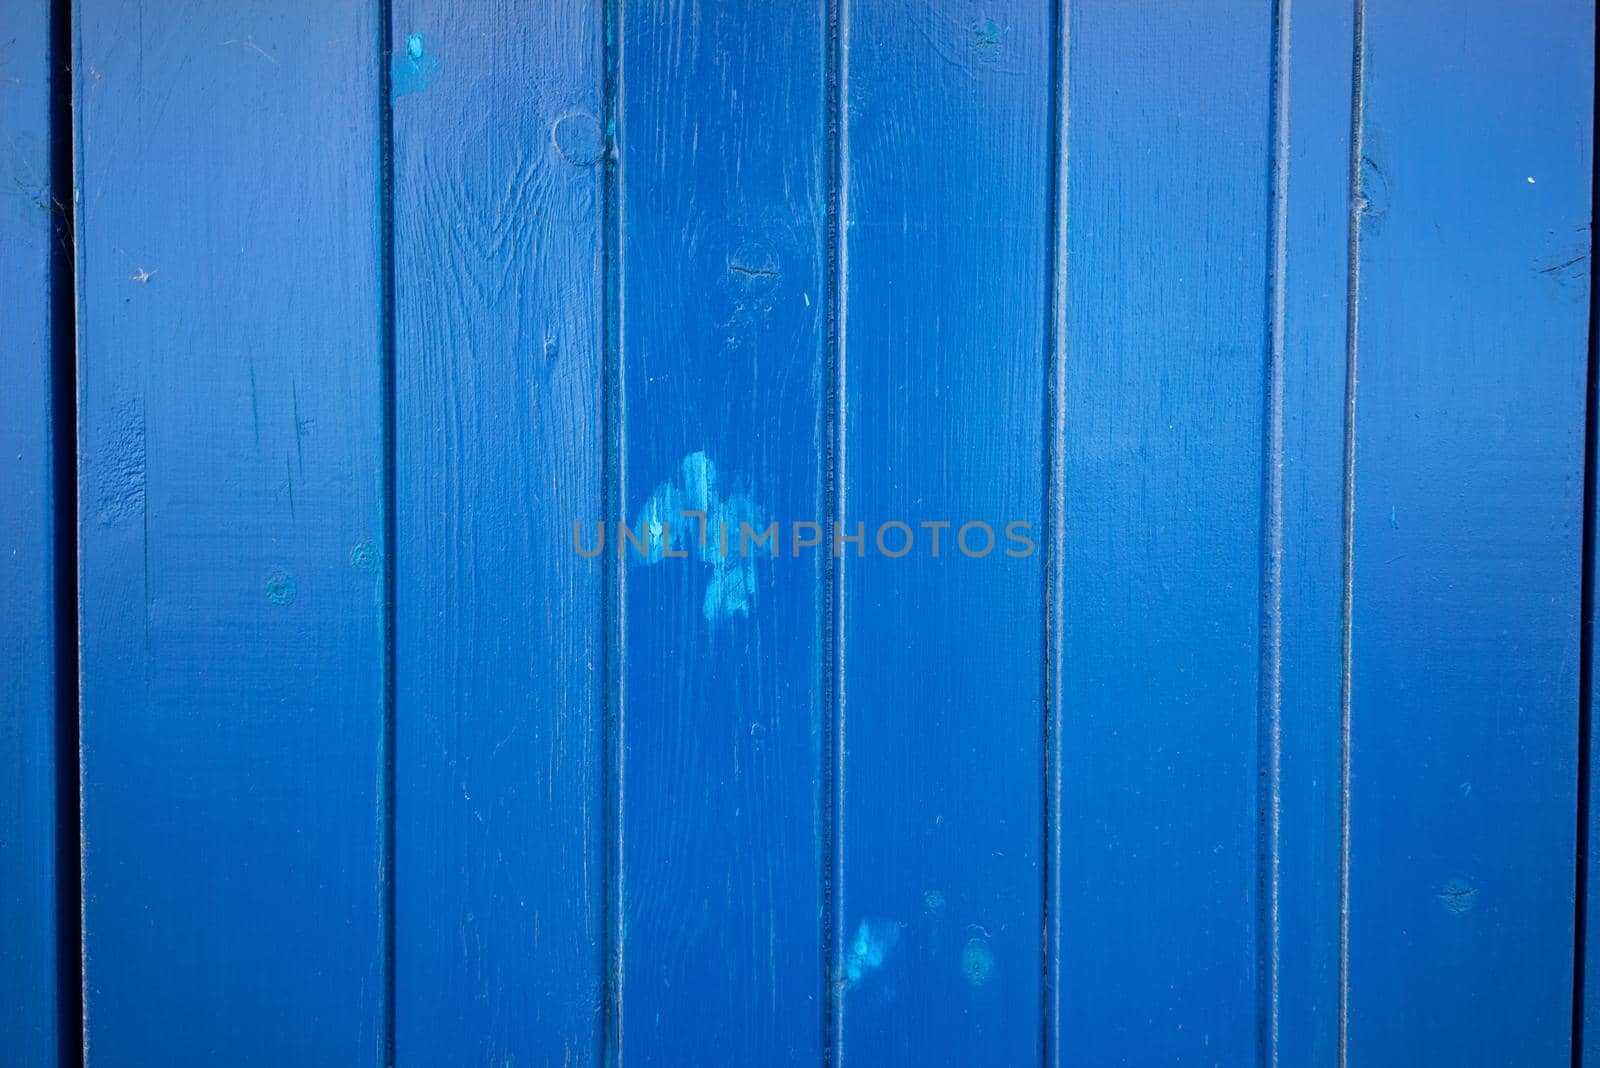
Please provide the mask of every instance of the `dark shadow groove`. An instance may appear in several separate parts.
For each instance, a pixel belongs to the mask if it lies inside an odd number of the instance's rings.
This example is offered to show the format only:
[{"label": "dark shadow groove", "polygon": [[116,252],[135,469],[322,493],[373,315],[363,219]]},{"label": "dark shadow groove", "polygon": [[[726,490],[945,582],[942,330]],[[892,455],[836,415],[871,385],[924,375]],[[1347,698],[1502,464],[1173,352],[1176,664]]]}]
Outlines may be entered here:
[{"label": "dark shadow groove", "polygon": [[[1593,662],[1596,513],[1597,445],[1600,441],[1600,334],[1592,244],[1595,220],[1600,217],[1600,165],[1595,165],[1592,177],[1590,239],[1590,309],[1587,358],[1581,578],[1578,762],[1575,851],[1575,878],[1571,1060],[1573,1068],[1581,1068],[1584,1058],[1588,872],[1587,868],[1590,815]],[[1595,130],[1600,133],[1600,84],[1594,90]],[[1596,54],[1600,57],[1600,23],[1596,27]]]},{"label": "dark shadow groove", "polygon": [[[603,714],[600,728],[602,812],[603,894],[600,906],[602,992],[598,1023],[602,1063],[617,1068],[623,1063],[622,1038],[623,923],[622,750],[625,638],[623,561],[614,552],[603,559],[601,619],[604,671]],[[622,357],[620,331],[620,89],[621,15],[617,0],[603,0],[600,31],[603,44],[601,102],[605,125],[600,231],[601,318],[602,515],[620,520],[624,514],[623,464],[625,440]]]},{"label": "dark shadow groove", "polygon": [[1339,1068],[1348,1065],[1351,815],[1351,773],[1353,610],[1357,376],[1358,372],[1361,222],[1366,203],[1362,187],[1365,56],[1365,0],[1354,0],[1347,248],[1348,256],[1343,480],[1340,735],[1339,956],[1337,1055]]},{"label": "dark shadow groove", "polygon": [[74,183],[75,168],[72,105],[73,28],[71,0],[53,0],[50,10],[50,175],[55,236],[50,255],[51,413],[51,493],[53,508],[53,620],[54,624],[57,992],[59,1065],[76,1068],[84,1063],[84,1049],[79,732],[78,546],[76,399],[77,378]]},{"label": "dark shadow groove", "polygon": [[1044,1066],[1060,1063],[1060,987],[1061,961],[1060,914],[1051,901],[1061,882],[1061,781],[1060,728],[1065,615],[1062,601],[1065,571],[1066,280],[1067,117],[1067,49],[1069,0],[1056,0],[1051,4],[1049,83],[1050,130],[1047,216],[1046,389],[1045,523],[1047,531],[1043,633],[1044,649],[1042,746],[1043,766],[1041,839],[1042,971],[1040,1050]]},{"label": "dark shadow groove", "polygon": [[[821,952],[823,1064],[838,1064],[842,1031],[839,1009],[840,950],[839,946],[842,861],[839,848],[843,813],[839,792],[842,783],[837,748],[840,732],[840,681],[837,658],[841,649],[842,603],[839,597],[841,560],[824,553],[819,590],[821,685],[823,727],[821,744],[822,896]],[[843,397],[841,376],[840,315],[843,299],[840,260],[842,236],[841,206],[843,95],[841,77],[843,0],[827,0],[825,213],[826,246],[824,283],[826,296],[825,382],[820,423],[823,435],[822,516],[825,529],[832,530],[838,521],[843,459],[839,446]]]},{"label": "dark shadow groove", "polygon": [[380,167],[381,379],[382,530],[384,659],[383,670],[384,711],[381,797],[383,829],[380,864],[383,875],[382,909],[384,1002],[382,1048],[385,1066],[395,1064],[396,979],[395,975],[396,831],[396,603],[397,501],[396,478],[396,288],[394,244],[394,141],[391,74],[392,0],[379,0],[378,26]]},{"label": "dark shadow groove", "polygon": [[1282,588],[1285,334],[1287,249],[1289,101],[1291,72],[1292,0],[1279,0],[1274,4],[1270,63],[1271,107],[1268,125],[1269,259],[1267,345],[1263,393],[1261,619],[1257,737],[1257,1039],[1260,1062],[1268,1067],[1279,1064],[1279,962],[1281,934],[1279,919],[1282,701]]}]

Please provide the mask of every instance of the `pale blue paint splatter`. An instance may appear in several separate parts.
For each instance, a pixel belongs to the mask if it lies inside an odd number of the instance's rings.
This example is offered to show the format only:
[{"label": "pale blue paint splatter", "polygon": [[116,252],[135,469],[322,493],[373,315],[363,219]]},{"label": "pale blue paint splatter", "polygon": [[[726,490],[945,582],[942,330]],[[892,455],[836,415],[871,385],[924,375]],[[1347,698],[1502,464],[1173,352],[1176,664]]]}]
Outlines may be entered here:
[{"label": "pale blue paint splatter", "polygon": [[428,88],[438,69],[438,60],[426,50],[424,38],[420,32],[407,35],[405,49],[394,56],[391,66],[391,99]]},{"label": "pale blue paint splatter", "polygon": [[[755,564],[759,550],[752,547],[748,555],[741,551],[741,523],[761,530],[761,512],[747,494],[734,492],[724,498],[719,490],[716,464],[702,451],[695,451],[682,460],[677,481],[658,484],[639,512],[635,526],[646,545],[645,563],[653,564],[668,559],[666,551],[683,552],[711,569],[702,603],[702,614],[708,622],[735,615],[749,617],[756,591]],[[704,526],[697,517],[683,515],[685,511],[704,513]]]},{"label": "pale blue paint splatter", "polygon": [[877,920],[862,920],[855,937],[844,956],[843,965],[844,977],[848,985],[860,982],[866,975],[882,967],[889,953],[900,937],[900,926],[893,921]]},{"label": "pale blue paint splatter", "polygon": [[973,938],[964,946],[962,956],[962,970],[969,983],[975,986],[983,986],[989,982],[995,972],[995,960],[993,952],[988,943],[983,939]]}]

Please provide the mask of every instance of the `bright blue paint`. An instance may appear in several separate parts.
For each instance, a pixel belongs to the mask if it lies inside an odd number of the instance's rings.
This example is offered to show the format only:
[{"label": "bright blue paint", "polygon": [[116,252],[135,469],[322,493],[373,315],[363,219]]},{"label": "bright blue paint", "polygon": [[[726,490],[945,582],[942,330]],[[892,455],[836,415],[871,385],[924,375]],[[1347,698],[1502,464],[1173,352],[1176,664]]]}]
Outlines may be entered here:
[{"label": "bright blue paint", "polygon": [[[820,0],[704,6],[623,1],[617,5],[616,215],[620,236],[613,342],[619,346],[612,520],[634,520],[659,485],[732,521],[756,512],[783,523],[821,519],[825,472],[826,312],[801,298],[826,287],[827,5]],[[823,745],[826,720],[821,663],[822,553],[773,560],[665,559],[652,567],[623,563],[613,741],[617,751],[616,899],[617,1061],[628,1067],[821,1062],[827,988],[823,973]],[[684,520],[662,515],[681,545],[696,547]]]},{"label": "bright blue paint", "polygon": [[72,438],[70,411],[61,422],[51,399],[57,384],[56,348],[71,341],[56,334],[67,325],[54,318],[57,208],[52,187],[52,146],[71,132],[51,126],[51,84],[69,57],[52,54],[52,20],[65,14],[49,5],[36,3],[9,7],[0,41],[0,287],[6,294],[5,329],[0,342],[0,1052],[0,1059],[19,1068],[48,1068],[68,1063],[77,1038],[68,1007],[59,1004],[58,923],[70,935],[75,917],[58,913],[58,901],[71,900],[70,877],[60,866],[56,805],[58,782],[75,778],[75,754],[58,749],[57,689],[70,681],[58,677],[58,564],[55,524],[58,510],[71,502],[56,499],[56,454],[62,436]]},{"label": "bright blue paint", "polygon": [[[843,522],[867,525],[868,555],[843,558],[838,616],[839,739],[836,915],[898,917],[911,923],[877,981],[846,992],[837,1006],[836,1056],[844,1064],[1032,1064],[1041,1057],[1043,964],[1044,556],[967,558],[954,547],[957,528],[968,521],[1027,522],[1042,533],[1046,467],[1044,433],[1051,162],[1051,29],[1048,5],[1007,4],[1003,21],[970,0],[890,0],[842,5],[842,351],[839,481]],[[902,522],[949,521],[939,556],[884,557],[870,547],[879,523]],[[982,935],[993,958],[973,953],[982,984],[972,982],[963,963],[969,941]],[[833,932],[847,980],[851,925],[841,921]],[[932,886],[945,896],[943,912],[927,913],[923,895]]]},{"label": "bright blue paint", "polygon": [[1590,250],[1594,7],[1583,0],[1556,0],[1533,9],[1487,0],[1366,5],[1361,153],[1363,157],[1355,400],[1350,803],[1349,1062],[1567,1065],[1573,1033],[1574,845],[1587,307],[1582,287],[1540,270]]},{"label": "bright blue paint", "polygon": [[573,521],[592,527],[603,516],[602,168],[556,151],[551,133],[564,115],[604,113],[599,0],[487,5],[444,0],[395,0],[390,47],[408,66],[447,41],[452,75],[394,108],[395,467],[395,1068],[504,1063],[598,1068],[602,1065],[607,848],[603,722],[607,673],[603,561],[583,559],[570,547]]},{"label": "bright blue paint", "polygon": [[1349,306],[1350,144],[1355,31],[1353,4],[1294,3],[1288,24],[1279,26],[1288,54],[1280,91],[1287,95],[1287,122],[1275,127],[1284,170],[1280,180],[1281,281],[1281,553],[1277,690],[1278,779],[1276,843],[1276,924],[1266,931],[1277,964],[1273,1000],[1268,1009],[1266,1036],[1282,1067],[1336,1068],[1339,1042],[1342,744],[1345,401]]},{"label": "bright blue paint", "polygon": [[[1573,947],[1584,352],[1589,308],[1593,9],[1584,3],[1368,5],[1358,84],[1355,5],[1090,1],[998,9],[966,0],[714,5],[396,2],[389,34],[394,182],[385,201],[378,6],[336,0],[297,13],[250,3],[210,17],[118,0],[78,0],[79,418],[87,1031],[95,1063],[400,1064],[1116,1063],[1337,1066],[1344,1031],[1350,1065],[1568,1063],[1574,947],[1582,954],[1585,1053],[1600,1059],[1600,879],[1590,875],[1589,944]],[[42,22],[20,19],[4,63],[0,264],[15,299],[1,394],[5,616],[0,679],[0,1050],[22,1066],[54,1064],[77,1024],[59,1028],[57,825],[52,501],[47,147]],[[886,519],[1032,523],[1037,554],[975,560],[877,555],[871,530]],[[834,519],[867,524],[868,556],[790,555],[791,522]],[[604,520],[644,529],[648,552],[580,557],[569,532]],[[302,42],[294,70],[224,47],[260,39]],[[780,556],[743,555],[739,528],[779,523]],[[384,305],[384,222],[393,224],[393,308]],[[393,439],[387,420],[387,316],[393,314]]]},{"label": "bright blue paint", "polygon": [[1159,0],[1081,0],[1068,5],[1067,251],[1064,263],[1063,507],[1062,651],[1055,672],[1061,782],[1060,851],[1051,906],[1061,926],[1060,1036],[1052,1065],[1113,1063],[1135,1048],[1142,1063],[1246,1065],[1260,1056],[1263,914],[1261,828],[1271,797],[1262,762],[1265,472],[1272,222],[1273,11],[1269,4],[1231,0],[1179,5]]},{"label": "bright blue paint", "polygon": [[[384,545],[379,66],[377,6],[350,0],[183,9],[124,0],[79,0],[75,8],[74,102],[79,224],[77,233],[85,1021],[91,1064],[385,1065],[385,602],[381,575],[348,566],[352,544]],[[298,41],[296,63],[272,63],[219,43],[240,39]]]}]

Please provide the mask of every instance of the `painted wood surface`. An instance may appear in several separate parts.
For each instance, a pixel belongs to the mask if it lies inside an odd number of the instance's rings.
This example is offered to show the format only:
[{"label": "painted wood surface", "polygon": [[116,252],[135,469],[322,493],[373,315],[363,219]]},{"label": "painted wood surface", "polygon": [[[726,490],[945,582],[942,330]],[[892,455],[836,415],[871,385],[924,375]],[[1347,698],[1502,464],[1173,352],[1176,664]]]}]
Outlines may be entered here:
[{"label": "painted wood surface", "polygon": [[[1584,532],[1590,349],[1594,13],[1588,5],[1077,2],[988,6],[968,0],[468,5],[432,0],[164,9],[132,0],[77,0],[70,39],[30,10],[0,54],[6,192],[0,260],[13,300],[0,383],[5,615],[0,787],[0,1060],[52,1064],[76,1051],[70,844],[71,689],[59,666],[81,655],[84,1031],[90,1064],[1217,1063],[1221,1064],[1560,1063],[1599,1059],[1591,804],[1579,811],[1584,644]],[[66,135],[75,149],[76,397],[64,400],[50,196]],[[51,443],[76,414],[76,520]],[[50,112],[71,39],[72,127]],[[57,648],[60,613],[76,614],[80,648]]]},{"label": "painted wood surface", "polygon": [[571,550],[570,525],[601,515],[604,460],[602,382],[603,39],[599,4],[474,7],[420,0],[393,9],[389,91],[393,117],[396,434],[395,685],[395,1065],[601,1063],[605,887],[603,714],[606,672],[601,568]]},{"label": "painted wood surface", "polygon": [[87,1060],[96,1066],[199,1063],[384,1065],[386,1037],[384,508],[379,193],[379,30],[373,6],[344,0],[289,9],[261,2],[188,10],[116,0],[80,0],[75,20],[82,685],[83,923]]},{"label": "painted wood surface", "polygon": [[1542,5],[1538,18],[1504,4],[1367,6],[1361,56],[1360,209],[1354,415],[1354,494],[1350,672],[1349,1061],[1567,1064],[1572,1031],[1573,843],[1567,831],[1576,807],[1581,557],[1593,68],[1593,7],[1579,2]]},{"label": "painted wood surface", "polygon": [[1072,4],[1068,30],[1064,397],[1064,630],[1058,675],[1062,866],[1053,882],[1064,957],[1057,1063],[1102,1062],[1134,1047],[1153,1063],[1247,1063],[1258,1056],[1263,986],[1261,838],[1271,800],[1262,762],[1264,412],[1269,370],[1269,265],[1273,28],[1268,7],[1220,0],[1192,7],[1114,2]]},{"label": "painted wood surface", "polygon": [[57,803],[77,777],[75,755],[61,746],[63,724],[57,720],[62,689],[71,687],[75,646],[60,646],[62,595],[70,597],[70,555],[61,559],[58,523],[71,520],[71,501],[60,499],[59,463],[70,460],[71,402],[57,395],[70,371],[58,362],[70,350],[70,321],[58,314],[70,254],[69,207],[58,202],[59,139],[71,134],[53,123],[53,101],[62,70],[55,51],[55,29],[48,4],[30,4],[9,12],[0,50],[0,280],[6,294],[6,336],[0,347],[0,591],[5,607],[0,613],[0,932],[0,1047],[18,1068],[72,1063],[71,1005],[61,1003],[73,980],[58,970],[59,930],[75,927],[70,849],[74,834],[56,824]]},{"label": "painted wood surface", "polygon": [[[1041,1038],[1044,635],[1043,555],[1045,360],[1051,155],[1051,23],[1045,8],[992,11],[974,2],[846,4],[840,29],[839,501],[844,533],[864,533],[864,543],[843,546],[838,612],[837,990],[838,1053],[845,1063],[1026,1063],[1038,1060]],[[893,557],[907,535],[879,530],[898,521],[916,538],[909,555]],[[1031,543],[1031,552],[1004,536],[1012,523]]]},{"label": "painted wood surface", "polygon": [[1266,447],[1266,524],[1263,529],[1266,621],[1263,637],[1264,780],[1275,805],[1265,809],[1263,882],[1267,896],[1264,1049],[1280,1065],[1324,1066],[1338,1064],[1343,1006],[1343,848],[1346,433],[1350,306],[1351,163],[1355,12],[1352,4],[1296,4],[1280,17],[1276,40],[1273,124],[1274,225],[1272,245]]},{"label": "painted wood surface", "polygon": [[616,330],[618,351],[617,518],[645,531],[646,555],[619,542],[621,601],[616,706],[616,1052],[625,1064],[816,1062],[822,1057],[824,1017],[821,629],[821,556],[792,554],[786,530],[777,556],[742,541],[742,529],[816,519],[821,502],[828,278],[826,272],[826,10],[821,3],[752,4],[712,11],[679,4],[619,4]]}]

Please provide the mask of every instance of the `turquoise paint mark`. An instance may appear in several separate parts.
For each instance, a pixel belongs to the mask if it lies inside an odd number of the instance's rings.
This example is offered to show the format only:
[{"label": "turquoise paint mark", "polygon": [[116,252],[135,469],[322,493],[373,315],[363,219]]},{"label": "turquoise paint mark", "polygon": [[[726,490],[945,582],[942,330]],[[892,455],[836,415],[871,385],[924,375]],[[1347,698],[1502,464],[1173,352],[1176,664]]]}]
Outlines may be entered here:
[{"label": "turquoise paint mark", "polygon": [[[741,551],[741,523],[760,531],[762,514],[748,495],[735,491],[724,497],[719,487],[716,464],[703,452],[699,450],[683,458],[676,481],[658,484],[639,512],[635,526],[646,545],[645,564],[655,564],[671,558],[666,553],[682,554],[710,568],[701,611],[707,622],[736,615],[748,617],[756,595],[755,563],[760,549],[752,546],[747,554]],[[684,512],[699,512],[705,516],[703,527],[699,518]]]},{"label": "turquoise paint mark", "polygon": [[296,584],[292,576],[280,571],[269,576],[266,583],[266,596],[272,604],[282,606],[292,603],[296,594]]},{"label": "turquoise paint mark", "polygon": [[962,970],[968,982],[975,986],[982,986],[988,983],[994,974],[995,960],[993,952],[986,941],[976,938],[969,941],[962,950]]},{"label": "turquoise paint mark", "polygon": [[424,38],[420,32],[407,35],[405,50],[394,57],[391,67],[391,99],[428,88],[438,69],[438,60],[426,50]]},{"label": "turquoise paint mark", "polygon": [[901,927],[893,921],[873,920],[863,920],[859,926],[857,933],[846,954],[843,963],[844,976],[848,985],[860,982],[867,974],[882,967],[890,951],[898,941]]}]

